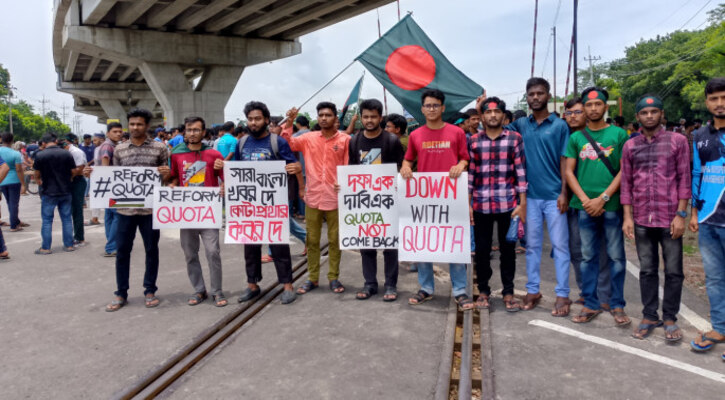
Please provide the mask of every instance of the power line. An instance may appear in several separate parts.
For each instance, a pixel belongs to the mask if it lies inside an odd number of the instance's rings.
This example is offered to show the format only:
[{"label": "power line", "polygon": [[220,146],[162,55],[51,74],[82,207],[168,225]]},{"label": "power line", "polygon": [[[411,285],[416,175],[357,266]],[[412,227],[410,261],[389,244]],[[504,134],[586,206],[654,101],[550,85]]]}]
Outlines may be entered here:
[{"label": "power line", "polygon": [[712,0],[708,0],[696,13],[681,26],[678,30],[681,30],[705,8]]}]

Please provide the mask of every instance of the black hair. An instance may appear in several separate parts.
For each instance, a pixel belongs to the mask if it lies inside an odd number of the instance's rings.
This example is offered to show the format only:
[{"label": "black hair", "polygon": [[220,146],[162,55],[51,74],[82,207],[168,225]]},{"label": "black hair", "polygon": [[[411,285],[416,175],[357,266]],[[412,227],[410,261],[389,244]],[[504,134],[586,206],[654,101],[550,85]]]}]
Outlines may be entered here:
[{"label": "black hair", "polygon": [[695,123],[699,123],[701,124],[703,123],[702,119],[698,118],[695,119],[691,122]]},{"label": "black hair", "polygon": [[426,98],[430,97],[439,100],[443,105],[445,102],[445,94],[441,91],[437,89],[431,89],[424,91],[421,96],[421,104],[423,104],[424,103]]},{"label": "black hair", "polygon": [[66,135],[66,140],[72,143],[73,143],[77,142],[78,138],[78,136],[72,133],[70,133]]},{"label": "black hair", "polygon": [[570,99],[565,103],[565,108],[568,109],[569,109],[577,105],[578,104],[583,104],[582,99],[581,97],[574,97]]},{"label": "black hair", "polygon": [[606,118],[605,122],[608,124],[612,124],[613,122],[612,118],[611,117],[607,117],[609,118]]},{"label": "black hair", "polygon": [[467,114],[460,112],[456,112],[448,118],[445,122],[450,123],[448,124],[453,124],[457,125],[457,121],[461,120],[458,124],[462,123],[466,121],[470,118]]},{"label": "black hair", "polygon": [[517,110],[513,112],[513,118],[512,122],[515,120],[522,118],[525,118],[527,115],[525,111],[521,110]]},{"label": "black hair", "polygon": [[130,133],[128,132],[123,132],[122,138],[127,140],[130,139]]},{"label": "black hair", "polygon": [[233,134],[235,137],[239,137],[244,131],[245,127],[241,125],[235,127]]},{"label": "black hair", "polygon": [[204,119],[198,116],[189,116],[184,119],[184,126],[188,124],[191,124],[196,122],[200,122],[202,126],[201,130],[205,131],[206,130],[206,126],[205,121]]},{"label": "black hair", "polygon": [[304,127],[309,128],[309,122],[308,118],[302,115],[299,115],[295,120],[296,123]]},{"label": "black hair", "polygon": [[550,86],[549,82],[545,79],[540,77],[533,77],[528,80],[527,81],[526,86],[526,90],[527,94],[528,92],[532,87],[537,86],[544,86],[545,89],[548,94],[550,91]]},{"label": "black hair", "polygon": [[666,124],[666,128],[671,129],[669,128],[674,128],[675,126],[675,125],[674,121],[667,121]]},{"label": "black hair", "polygon": [[107,124],[107,131],[105,132],[110,132],[112,129],[117,128],[123,128],[121,123],[117,122],[112,122]]},{"label": "black hair", "polygon": [[401,115],[393,113],[394,114],[389,114],[386,118],[386,123],[389,122],[393,123],[394,126],[400,129],[401,134],[405,133],[407,129],[407,120]]},{"label": "black hair", "polygon": [[705,87],[705,95],[712,94],[716,92],[725,91],[725,77],[717,77],[710,79],[707,83]]},{"label": "black hair", "polygon": [[83,137],[83,139],[90,138],[88,139],[92,138],[92,135],[88,134],[84,134]]},{"label": "black hair", "polygon": [[244,109],[244,113],[247,118],[252,111],[257,110],[261,111],[265,119],[270,119],[270,112],[268,108],[264,103],[256,101],[250,101],[245,105]]},{"label": "black hair", "polygon": [[623,116],[618,116],[614,117],[614,123],[621,127],[622,126],[624,125],[625,121]]},{"label": "black hair", "polygon": [[587,96],[590,92],[594,91],[598,91],[602,93],[604,95],[605,99],[605,104],[607,103],[606,102],[609,98],[609,94],[607,90],[599,87],[593,86],[594,87],[589,87],[585,89],[582,93],[582,99],[587,98]]},{"label": "black hair", "polygon": [[228,121],[223,124],[221,128],[221,131],[226,132],[231,132],[234,130],[235,126],[234,122]]},{"label": "black hair", "polygon": [[513,121],[513,113],[510,111],[509,110],[505,110],[504,113],[506,118],[511,122]]},{"label": "black hair", "polygon": [[492,103],[496,103],[498,108],[503,112],[507,111],[506,110],[506,104],[504,101],[497,97],[488,97],[482,102],[481,103],[481,108],[482,108],[484,104]]},{"label": "black hair", "polygon": [[132,118],[136,117],[140,117],[144,119],[146,124],[149,124],[152,118],[152,113],[148,110],[140,108],[132,108],[127,114],[127,119],[129,120]]},{"label": "black hair", "polygon": [[270,124],[274,124],[278,126],[279,126],[279,124],[283,119],[283,117],[281,116],[271,116],[273,117],[269,117],[270,121]]},{"label": "black hair", "polygon": [[330,102],[321,102],[316,106],[316,110],[318,114],[323,109],[330,109],[336,117],[337,115],[337,109],[335,104]]},{"label": "black hair", "polygon": [[14,135],[13,134],[8,132],[5,132],[0,135],[0,136],[2,139],[2,143],[7,144],[8,144],[12,143],[14,139]]},{"label": "black hair", "polygon": [[40,143],[48,143],[57,142],[57,136],[54,134],[49,132],[44,134],[43,135],[40,140]]},{"label": "black hair", "polygon": [[470,108],[464,112],[470,117],[475,116],[479,114],[477,110],[474,108]]},{"label": "black hair", "polygon": [[640,128],[640,124],[638,122],[634,122],[633,121],[632,126],[635,131],[639,129]]},{"label": "black hair", "polygon": [[368,99],[361,102],[360,107],[361,113],[363,109],[364,110],[373,111],[377,111],[379,116],[383,116],[383,106],[381,102],[379,100],[375,99]]},{"label": "black hair", "polygon": [[320,123],[316,123],[312,128],[311,130],[314,131],[320,131],[321,129],[321,128],[319,124]]}]

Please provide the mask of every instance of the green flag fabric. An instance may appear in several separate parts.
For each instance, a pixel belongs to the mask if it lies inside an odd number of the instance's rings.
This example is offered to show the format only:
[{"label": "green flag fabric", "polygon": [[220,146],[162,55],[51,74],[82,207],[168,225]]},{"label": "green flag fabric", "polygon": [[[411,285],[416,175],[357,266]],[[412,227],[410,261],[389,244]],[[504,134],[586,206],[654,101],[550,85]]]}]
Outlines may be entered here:
[{"label": "green flag fabric", "polygon": [[342,124],[349,108],[351,106],[358,103],[360,96],[364,75],[357,81],[357,82],[353,88],[344,105],[341,111],[339,118],[340,123]]},{"label": "green flag fabric", "polygon": [[455,113],[482,94],[483,88],[474,82],[457,69],[443,54],[411,17],[407,15],[360,55],[355,59],[362,63],[375,77],[420,123],[424,123],[425,119],[421,111],[421,93],[428,89],[439,89],[446,95],[444,119]]}]

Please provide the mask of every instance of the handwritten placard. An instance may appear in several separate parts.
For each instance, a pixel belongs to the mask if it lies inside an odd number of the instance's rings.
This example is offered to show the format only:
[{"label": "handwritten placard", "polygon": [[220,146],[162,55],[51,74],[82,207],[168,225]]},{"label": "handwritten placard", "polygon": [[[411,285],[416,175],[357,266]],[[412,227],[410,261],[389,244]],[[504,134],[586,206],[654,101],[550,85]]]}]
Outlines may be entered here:
[{"label": "handwritten placard", "polygon": [[411,179],[405,180],[398,175],[398,199],[400,244],[399,249],[399,260],[405,261],[462,263],[470,263],[470,226],[467,187],[468,177],[465,171],[457,180],[450,179],[448,173],[414,173]]},{"label": "handwritten placard", "polygon": [[157,187],[154,194],[153,223],[153,229],[219,229],[222,225],[222,200],[221,189],[217,187]]},{"label": "handwritten placard", "polygon": [[103,166],[94,167],[90,177],[90,186],[89,195],[91,208],[153,208],[153,190],[161,184],[160,175],[156,167],[130,167]]},{"label": "handwritten placard", "polygon": [[353,165],[337,167],[338,183],[341,189],[338,195],[340,248],[347,249],[398,248],[398,211],[396,207],[396,184],[397,166],[393,164],[378,164],[376,165]]},{"label": "handwritten placard", "polygon": [[224,173],[226,208],[226,216],[225,243],[239,243],[243,244],[256,243],[289,243],[289,211],[287,186],[288,180],[284,161],[238,161],[234,162],[225,162]]}]

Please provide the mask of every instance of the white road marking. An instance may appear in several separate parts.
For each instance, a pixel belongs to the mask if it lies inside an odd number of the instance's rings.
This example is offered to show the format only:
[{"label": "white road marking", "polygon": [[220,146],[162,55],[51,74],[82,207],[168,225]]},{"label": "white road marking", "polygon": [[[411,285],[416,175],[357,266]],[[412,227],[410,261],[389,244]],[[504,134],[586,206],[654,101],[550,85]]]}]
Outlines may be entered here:
[{"label": "white road marking", "polygon": [[[681,301],[679,315],[699,330],[705,332],[710,331],[712,328],[710,323],[705,319],[696,313],[682,302]],[[628,260],[626,268],[628,272],[634,276],[638,281],[639,279],[640,268]],[[659,298],[662,300],[664,296],[664,292],[662,286],[659,286]]]},{"label": "white road marking", "polygon": [[601,345],[656,362],[701,376],[715,381],[721,383],[725,383],[725,375],[705,369],[673,359],[619,343],[610,340],[587,334],[549,322],[541,320],[531,320],[528,324],[551,330],[584,340],[593,343]]}]

